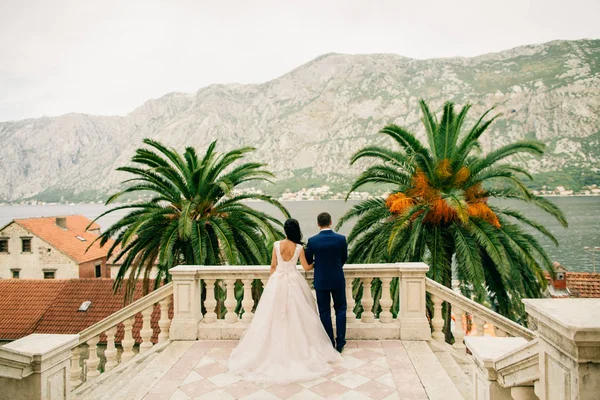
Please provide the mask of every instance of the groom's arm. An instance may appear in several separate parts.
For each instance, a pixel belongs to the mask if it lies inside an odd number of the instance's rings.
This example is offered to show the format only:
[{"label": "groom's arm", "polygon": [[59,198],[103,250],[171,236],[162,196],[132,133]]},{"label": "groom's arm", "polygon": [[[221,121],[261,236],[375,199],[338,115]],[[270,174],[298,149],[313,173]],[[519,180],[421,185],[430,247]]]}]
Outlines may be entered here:
[{"label": "groom's arm", "polygon": [[314,263],[314,252],[311,245],[311,240],[309,239],[305,250],[305,254],[306,260],[309,265]]},{"label": "groom's arm", "polygon": [[346,238],[344,236],[344,240],[342,254],[342,264],[345,264],[348,258],[348,246]]}]

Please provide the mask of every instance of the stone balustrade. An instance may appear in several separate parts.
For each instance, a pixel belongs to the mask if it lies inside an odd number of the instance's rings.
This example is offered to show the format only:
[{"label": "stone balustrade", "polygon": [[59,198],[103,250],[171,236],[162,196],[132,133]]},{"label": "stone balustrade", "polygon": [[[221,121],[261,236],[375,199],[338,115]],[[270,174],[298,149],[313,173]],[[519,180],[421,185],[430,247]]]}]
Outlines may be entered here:
[{"label": "stone balustrade", "polygon": [[474,391],[476,400],[492,399],[505,400],[563,399],[568,400],[586,400],[597,399],[600,393],[600,299],[524,299],[525,308],[530,320],[537,328],[534,339],[530,341],[520,337],[467,337],[466,342],[467,348],[472,352],[475,363],[474,372]]},{"label": "stone balustrade", "polygon": [[[264,287],[269,279],[269,266],[179,266],[170,270],[173,279],[175,304],[170,338],[178,340],[213,339],[239,339],[253,318],[253,313],[260,299],[253,296],[252,284]],[[351,264],[344,266],[348,306],[347,317],[347,339],[391,339],[426,340],[430,338],[430,328],[426,317],[425,290],[425,275],[429,268],[424,263],[392,263],[388,264]],[[305,272],[298,268],[310,284],[313,278],[313,271]],[[376,296],[372,289],[376,279],[380,288]],[[395,301],[399,307],[396,317],[392,311]],[[355,313],[354,309],[361,310],[359,318]],[[224,308],[224,312],[217,308],[218,304]],[[393,286],[397,289],[392,293]]]},{"label": "stone balustrade", "polygon": [[430,279],[426,279],[426,290],[431,296],[431,300],[433,304],[433,317],[431,322],[432,328],[432,338],[440,342],[445,342],[445,336],[443,331],[444,325],[444,319],[442,314],[443,304],[445,302],[451,305],[451,310],[455,320],[453,331],[454,341],[453,347],[460,352],[465,352],[464,338],[466,333],[463,324],[463,318],[469,318],[471,323],[471,327],[475,329],[477,336],[484,336],[485,327],[492,328],[496,337],[518,337],[523,338],[528,341],[535,338],[535,333],[528,329],[453,290],[442,285]]},{"label": "stone balustrade", "polygon": [[[154,345],[152,337],[157,336],[157,344],[163,343],[169,340],[171,320],[169,318],[169,310],[173,292],[173,284],[169,283],[132,303],[79,333],[79,339],[77,345],[71,348],[70,383],[71,390],[92,382],[99,376],[134,358],[137,354],[149,351]],[[139,331],[139,351],[135,351],[134,323],[141,315],[142,325]],[[157,332],[151,327],[151,317],[154,312],[159,312]],[[98,347],[99,342],[106,342],[106,347]],[[119,337],[120,346],[118,350],[116,341]]]},{"label": "stone balustrade", "polygon": [[[428,266],[422,263],[387,264],[347,265],[345,269],[348,307],[347,316],[347,338],[352,339],[398,339],[414,341],[425,341],[465,358],[465,347],[471,353],[473,361],[473,391],[475,400],[496,400],[558,399],[579,400],[596,399],[600,390],[600,299],[530,299],[524,301],[529,320],[536,329],[532,331],[427,278]],[[179,266],[171,270],[172,282],[129,305],[77,335],[30,335],[0,348],[0,383],[4,388],[1,394],[25,394],[29,398],[68,399],[72,388],[77,395],[131,366],[130,360],[140,360],[174,340],[221,339],[238,339],[252,320],[254,311],[260,301],[261,290],[269,279],[269,266]],[[450,306],[456,322],[453,329],[454,345],[444,344],[442,309],[445,302]],[[463,317],[473,323],[476,333],[465,338]],[[433,306],[431,322],[427,317],[428,294]],[[310,284],[313,273],[300,270]],[[169,306],[173,299],[173,319],[169,320]],[[141,327],[138,332],[133,329],[136,319]],[[484,336],[484,326],[493,334]],[[100,343],[106,343],[104,352],[100,351]],[[139,351],[135,352],[136,337]]]}]

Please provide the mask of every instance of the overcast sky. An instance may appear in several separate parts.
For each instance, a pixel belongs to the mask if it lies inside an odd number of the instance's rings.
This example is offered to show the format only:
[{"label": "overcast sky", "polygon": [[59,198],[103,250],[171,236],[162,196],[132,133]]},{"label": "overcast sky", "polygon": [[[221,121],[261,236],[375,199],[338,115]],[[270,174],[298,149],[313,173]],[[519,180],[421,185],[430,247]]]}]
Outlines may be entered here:
[{"label": "overcast sky", "polygon": [[172,92],[192,92],[212,83],[256,83],[273,79],[324,53],[394,53],[416,58],[472,56],[522,45],[560,39],[600,38],[600,0],[452,0],[340,0],[336,1],[318,0],[96,0],[0,0],[0,121],[77,112],[96,114],[126,114],[147,100]]}]

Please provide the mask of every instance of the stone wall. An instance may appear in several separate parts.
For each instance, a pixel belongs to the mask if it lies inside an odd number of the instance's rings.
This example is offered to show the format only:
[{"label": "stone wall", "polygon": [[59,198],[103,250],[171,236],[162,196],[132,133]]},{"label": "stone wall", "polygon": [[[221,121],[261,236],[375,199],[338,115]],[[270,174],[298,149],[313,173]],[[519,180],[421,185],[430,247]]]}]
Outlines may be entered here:
[{"label": "stone wall", "polygon": [[[44,279],[44,269],[48,271],[55,270],[55,279],[70,279],[79,277],[79,268],[76,262],[45,241],[32,234],[16,223],[12,223],[0,231],[0,238],[8,238],[8,253],[0,253],[0,279],[8,279],[12,278],[12,269],[20,269],[20,279]],[[32,238],[31,245],[31,253],[22,253],[22,237],[28,237]]]},{"label": "stone wall", "polygon": [[94,260],[79,264],[79,278],[96,278],[95,269],[96,265],[101,264],[101,278],[111,278],[111,271],[106,262],[106,257],[103,258]]}]

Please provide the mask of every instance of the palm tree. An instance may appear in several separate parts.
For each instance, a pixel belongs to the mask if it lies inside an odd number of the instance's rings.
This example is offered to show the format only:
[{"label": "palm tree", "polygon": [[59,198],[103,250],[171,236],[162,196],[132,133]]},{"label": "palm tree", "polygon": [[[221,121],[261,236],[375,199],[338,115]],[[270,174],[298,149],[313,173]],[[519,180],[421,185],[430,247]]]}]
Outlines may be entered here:
[{"label": "palm tree", "polygon": [[128,214],[108,228],[99,238],[101,245],[105,245],[111,237],[115,239],[108,252],[108,258],[116,253],[115,261],[123,260],[114,284],[117,290],[126,277],[128,294],[132,295],[137,279],[143,276],[144,290],[148,290],[150,272],[153,266],[158,265],[158,275],[154,281],[155,287],[170,280],[169,269],[179,264],[214,265],[267,264],[272,243],[282,237],[280,221],[270,215],[253,209],[242,201],[251,199],[260,200],[273,205],[289,218],[289,213],[279,202],[269,196],[258,194],[236,194],[235,190],[241,183],[267,181],[274,175],[263,169],[264,164],[252,162],[232,165],[254,149],[245,147],[222,154],[215,151],[216,141],[211,143],[203,157],[199,158],[194,148],[187,147],[183,155],[156,141],[145,139],[144,143],[151,148],[139,148],[131,161],[136,165],[122,167],[117,170],[132,173],[134,177],[123,182],[127,187],[109,198],[106,204],[110,204],[128,193],[152,194],[152,199],[143,202],[116,206],[98,217],[120,210],[130,210]]},{"label": "palm tree", "polygon": [[367,184],[391,186],[394,192],[385,199],[377,198],[364,201],[352,208],[340,221],[338,227],[350,220],[358,219],[347,239],[352,245],[349,261],[362,263],[377,262],[426,261],[430,266],[429,277],[449,287],[452,283],[453,262],[462,293],[490,306],[505,316],[518,320],[523,313],[521,299],[525,297],[540,297],[546,282],[542,271],[553,271],[552,262],[538,241],[523,225],[539,232],[558,246],[557,240],[545,227],[518,211],[490,199],[515,199],[535,205],[554,217],[566,228],[567,222],[560,209],[551,202],[532,193],[525,185],[522,178],[533,179],[525,169],[508,163],[513,155],[527,155],[542,156],[545,146],[538,141],[520,140],[482,155],[479,139],[498,116],[485,120],[491,109],[484,113],[470,129],[463,129],[470,105],[466,105],[456,113],[454,103],[444,103],[441,121],[432,113],[425,101],[421,101],[422,120],[427,140],[423,144],[414,133],[395,125],[387,125],[379,132],[393,140],[398,148],[368,146],[357,152],[351,159],[352,164],[361,159],[370,158],[379,161],[365,170],[351,187],[351,192]]}]

